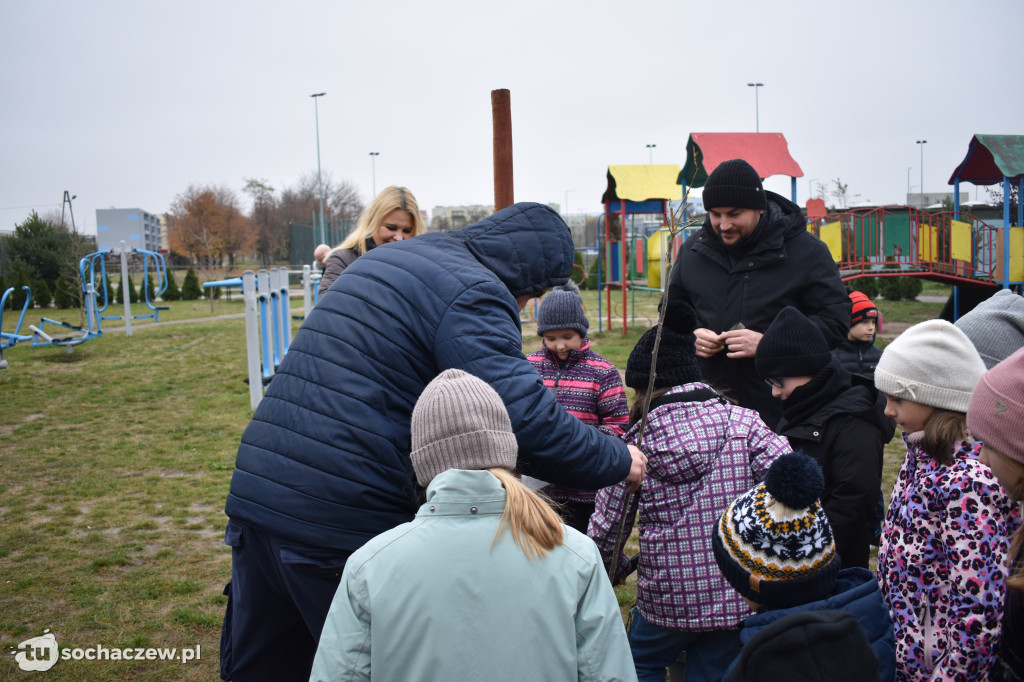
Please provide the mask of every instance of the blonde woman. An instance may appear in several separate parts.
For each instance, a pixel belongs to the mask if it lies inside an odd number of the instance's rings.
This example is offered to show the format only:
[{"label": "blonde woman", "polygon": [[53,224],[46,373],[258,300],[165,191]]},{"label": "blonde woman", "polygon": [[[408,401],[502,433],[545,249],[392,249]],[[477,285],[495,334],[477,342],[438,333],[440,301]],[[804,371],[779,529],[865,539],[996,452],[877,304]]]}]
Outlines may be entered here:
[{"label": "blonde woman", "polygon": [[424,226],[415,197],[406,187],[389,186],[377,195],[367,209],[361,214],[355,230],[326,256],[324,271],[318,289],[318,295],[322,296],[341,273],[363,253],[383,244],[413,237],[424,231]]},{"label": "blonde woman", "polygon": [[636,680],[624,628],[614,593],[604,573],[597,547],[586,536],[566,526],[543,499],[523,485],[516,474],[517,444],[506,409],[498,393],[481,379],[452,368],[440,374],[424,390],[413,410],[411,463],[419,483],[427,488],[426,499],[415,519],[377,536],[350,556],[325,623],[313,665],[311,680],[409,679],[414,680]]}]

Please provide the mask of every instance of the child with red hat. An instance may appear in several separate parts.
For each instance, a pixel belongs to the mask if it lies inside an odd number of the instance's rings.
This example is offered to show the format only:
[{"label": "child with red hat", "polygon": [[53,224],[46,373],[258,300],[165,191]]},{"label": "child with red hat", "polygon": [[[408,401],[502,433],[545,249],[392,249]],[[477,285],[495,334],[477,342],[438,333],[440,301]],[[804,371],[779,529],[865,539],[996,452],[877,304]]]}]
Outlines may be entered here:
[{"label": "child with red hat", "polygon": [[882,352],[874,343],[881,319],[878,309],[864,293],[859,291],[851,291],[849,295],[852,302],[851,325],[847,338],[832,351],[844,369],[853,374],[862,375],[873,381],[874,371]]}]

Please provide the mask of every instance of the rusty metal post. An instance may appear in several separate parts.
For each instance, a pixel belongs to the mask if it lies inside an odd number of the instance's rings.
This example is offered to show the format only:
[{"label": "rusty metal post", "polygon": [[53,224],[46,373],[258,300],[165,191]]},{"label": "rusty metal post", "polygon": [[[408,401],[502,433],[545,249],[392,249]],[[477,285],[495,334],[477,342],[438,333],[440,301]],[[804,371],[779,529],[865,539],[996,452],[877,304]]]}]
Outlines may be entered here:
[{"label": "rusty metal post", "polygon": [[493,138],[494,188],[494,210],[498,211],[514,203],[513,174],[513,156],[510,93],[509,89],[500,89],[491,91]]}]

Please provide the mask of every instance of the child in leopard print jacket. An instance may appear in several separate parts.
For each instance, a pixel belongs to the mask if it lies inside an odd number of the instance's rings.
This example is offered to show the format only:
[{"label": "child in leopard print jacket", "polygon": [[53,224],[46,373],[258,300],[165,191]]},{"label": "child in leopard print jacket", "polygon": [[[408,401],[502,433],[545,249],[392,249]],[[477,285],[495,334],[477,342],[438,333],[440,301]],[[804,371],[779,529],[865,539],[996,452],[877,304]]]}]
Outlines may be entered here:
[{"label": "child in leopard print jacket", "polygon": [[971,393],[986,368],[967,336],[947,321],[932,320],[913,326],[886,347],[875,371],[875,384],[887,397],[886,413],[902,427],[907,454],[894,485],[878,553],[878,581],[893,621],[896,644],[897,680],[984,680],[996,657],[1006,584],[1009,540],[1020,524],[1020,514],[988,467],[977,460],[982,444],[969,435],[965,415]]}]

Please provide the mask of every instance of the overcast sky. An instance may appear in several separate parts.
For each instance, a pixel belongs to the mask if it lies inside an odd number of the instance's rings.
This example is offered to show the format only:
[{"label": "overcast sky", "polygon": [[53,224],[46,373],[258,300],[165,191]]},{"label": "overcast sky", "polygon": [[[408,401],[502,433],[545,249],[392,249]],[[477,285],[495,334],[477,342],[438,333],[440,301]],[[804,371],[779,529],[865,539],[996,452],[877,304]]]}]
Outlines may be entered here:
[{"label": "overcast sky", "polygon": [[[455,1],[126,1],[0,0],[0,229],[10,229],[32,211],[59,210],[64,189],[73,193],[76,224],[94,232],[96,208],[124,207],[163,213],[189,184],[223,184],[240,192],[246,177],[264,178],[278,189],[317,169],[313,92],[327,92],[319,101],[320,150],[324,175],[353,182],[368,202],[373,182],[369,152],[376,151],[376,187],[406,184],[427,210],[436,205],[493,203],[491,90],[505,87],[511,91],[516,200],[566,203],[571,212],[599,212],[609,164],[648,164],[651,143],[654,162],[682,164],[690,132],[752,132],[755,128],[755,90],[746,83],[758,81],[760,131],[783,133],[805,177],[798,179],[798,202],[806,201],[810,180],[847,182],[852,203],[902,203],[909,185],[921,185],[920,139],[924,139],[924,185],[928,192],[950,191],[946,183],[975,133],[1024,134],[1024,90],[1021,86],[1020,28],[1024,23],[1024,1],[994,0],[968,3],[945,0],[775,1]],[[774,178],[765,185],[789,197],[789,178]]]}]

